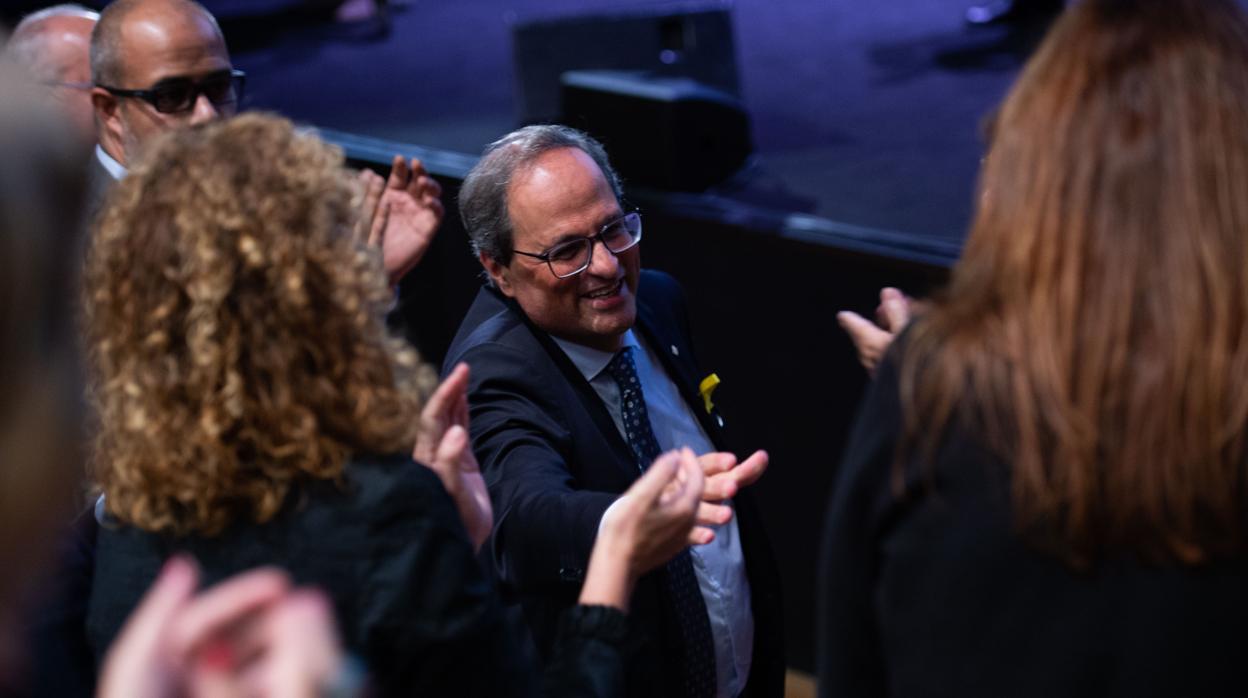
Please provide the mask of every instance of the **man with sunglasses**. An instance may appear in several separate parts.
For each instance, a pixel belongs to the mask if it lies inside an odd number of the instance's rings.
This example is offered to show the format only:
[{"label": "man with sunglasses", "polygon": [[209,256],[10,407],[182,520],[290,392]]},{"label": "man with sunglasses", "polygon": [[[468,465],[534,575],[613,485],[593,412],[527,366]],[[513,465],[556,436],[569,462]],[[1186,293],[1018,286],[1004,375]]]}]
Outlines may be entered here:
[{"label": "man with sunglasses", "polygon": [[[232,66],[225,41],[214,16],[194,0],[115,0],[104,9],[91,40],[91,98],[95,109],[97,140],[91,209],[95,210],[112,182],[123,177],[152,137],[169,130],[234,116],[244,95],[245,74]],[[357,233],[381,248],[385,267],[394,285],[417,264],[430,245],[443,216],[440,186],[424,169],[419,160],[395,156],[388,180],[366,169],[359,174],[365,194]]]},{"label": "man with sunglasses", "polygon": [[93,36],[91,48],[92,98],[96,113],[99,161],[114,179],[123,175],[152,137],[168,130],[232,116],[237,109],[244,83],[243,74],[233,68],[224,39],[214,17],[201,6],[188,0],[116,0],[105,9]]},{"label": "man with sunglasses", "polygon": [[5,54],[24,67],[35,79],[48,88],[55,102],[59,104],[80,137],[89,142],[95,139],[94,113],[90,95],[91,87],[89,56],[90,39],[99,15],[86,7],[74,4],[62,4],[43,9],[24,17],[15,28],[5,48]]},{"label": "man with sunglasses", "polygon": [[623,205],[620,184],[600,144],[576,130],[560,126],[530,126],[494,142],[464,181],[459,198],[463,222],[488,278],[449,349],[445,370],[465,361],[470,365],[470,434],[497,512],[489,556],[506,587],[517,595],[540,654],[548,657],[559,611],[575,603],[596,533],[617,499],[661,451],[688,446],[698,453],[708,478],[691,547],[637,584],[630,610],[631,621],[647,637],[629,674],[628,694],[651,696],[780,696],[783,690],[783,660],[777,575],[768,545],[744,488],[765,471],[768,456],[761,451],[740,463],[725,450],[723,426],[693,355],[682,292],[670,276],[640,269],[641,215]]}]

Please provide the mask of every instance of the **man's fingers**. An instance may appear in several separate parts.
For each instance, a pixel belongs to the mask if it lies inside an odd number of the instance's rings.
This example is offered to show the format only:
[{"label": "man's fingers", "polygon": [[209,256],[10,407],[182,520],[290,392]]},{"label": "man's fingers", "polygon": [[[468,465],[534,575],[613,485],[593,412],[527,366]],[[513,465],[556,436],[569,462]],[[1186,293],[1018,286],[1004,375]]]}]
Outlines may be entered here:
[{"label": "man's fingers", "polygon": [[738,486],[743,487],[754,483],[763,475],[769,464],[769,455],[766,451],[758,450],[732,470],[732,474]]},{"label": "man's fingers", "polygon": [[707,545],[715,539],[715,534],[713,530],[704,526],[695,526],[690,532],[687,538],[688,545]]},{"label": "man's fingers", "polygon": [[385,182],[379,175],[368,169],[362,169],[357,176],[363,189],[363,198],[361,206],[360,217],[356,227],[358,238],[370,244],[374,244],[373,238],[376,229],[375,219]]},{"label": "man's fingers", "polygon": [[735,454],[727,452],[711,452],[697,457],[697,461],[701,467],[702,473],[708,478],[718,474],[727,472],[733,468],[737,462]]},{"label": "man's fingers", "polygon": [[391,206],[390,202],[380,202],[378,213],[374,218],[373,227],[370,232],[369,241],[371,245],[380,248],[384,245],[386,231],[391,213]]},{"label": "man's fingers", "polygon": [[732,472],[725,472],[706,478],[705,485],[702,495],[702,500],[713,502],[723,501],[736,495],[739,488],[737,480]]},{"label": "man's fingers", "polygon": [[205,640],[237,623],[263,607],[279,600],[290,589],[290,581],[287,574],[275,568],[261,568],[238,575],[215,586],[202,594],[184,610],[178,624],[171,630],[170,645],[175,651],[184,655],[191,652]]},{"label": "man's fingers", "polygon": [[410,171],[406,160],[401,155],[395,155],[392,161],[392,168],[387,183],[387,188],[398,190],[402,190],[407,188],[411,179]]},{"label": "man's fingers", "polygon": [[703,501],[698,504],[695,521],[698,526],[717,526],[725,524],[732,518],[733,512],[732,508],[726,505],[719,504]]},{"label": "man's fingers", "polygon": [[442,188],[439,182],[435,179],[426,175],[421,177],[419,181],[421,190],[425,196],[430,197],[436,200],[440,199],[442,192]]},{"label": "man's fingers", "polygon": [[422,198],[423,205],[427,208],[440,220],[444,215],[444,207],[439,197],[440,195],[428,196]]}]

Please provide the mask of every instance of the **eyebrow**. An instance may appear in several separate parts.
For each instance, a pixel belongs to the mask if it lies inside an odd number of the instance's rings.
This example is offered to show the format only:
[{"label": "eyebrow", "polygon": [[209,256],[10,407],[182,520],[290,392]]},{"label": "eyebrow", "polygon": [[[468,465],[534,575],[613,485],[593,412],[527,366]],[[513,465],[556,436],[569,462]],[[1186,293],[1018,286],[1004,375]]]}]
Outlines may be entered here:
[{"label": "eyebrow", "polygon": [[591,234],[565,233],[556,238],[547,248],[549,250],[567,242],[588,238],[599,233],[608,225],[622,219],[627,213],[621,209],[617,209],[615,213],[599,221]]}]

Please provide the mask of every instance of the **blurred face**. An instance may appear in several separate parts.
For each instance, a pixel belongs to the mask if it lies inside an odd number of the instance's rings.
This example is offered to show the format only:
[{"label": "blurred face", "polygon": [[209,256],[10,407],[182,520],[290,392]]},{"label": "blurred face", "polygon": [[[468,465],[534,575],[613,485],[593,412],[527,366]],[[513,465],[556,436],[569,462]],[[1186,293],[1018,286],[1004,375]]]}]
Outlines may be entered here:
[{"label": "blurred face", "polygon": [[[187,80],[197,81],[227,73],[232,67],[223,38],[209,18],[180,7],[158,6],[152,9],[135,11],[124,27],[122,53],[123,79],[114,88],[148,90]],[[170,129],[197,124],[234,115],[237,104],[216,105],[201,93],[187,110],[173,113],[162,113],[144,99],[116,96],[97,87],[93,92],[94,103],[101,120],[100,140],[106,151],[124,165],[128,166],[152,137]]]},{"label": "blurred face", "polygon": [[91,102],[89,48],[91,32],[96,20],[78,16],[57,16],[45,20],[42,29],[46,34],[43,57],[49,76],[57,83],[49,87],[54,98],[75,127],[89,142],[95,139],[94,110]]},{"label": "blurred face", "polygon": [[[639,244],[617,255],[595,243],[592,258],[584,272],[567,278],[558,279],[544,261],[515,254],[507,267],[485,257],[481,261],[502,293],[516,300],[532,322],[552,336],[607,351],[618,350],[623,334],[633,326],[636,317],[635,294],[640,272]],[[545,153],[514,178],[508,191],[508,208],[514,231],[514,250],[542,254],[560,242],[591,236],[624,214],[601,170],[587,154],[577,148],[561,148]]]}]

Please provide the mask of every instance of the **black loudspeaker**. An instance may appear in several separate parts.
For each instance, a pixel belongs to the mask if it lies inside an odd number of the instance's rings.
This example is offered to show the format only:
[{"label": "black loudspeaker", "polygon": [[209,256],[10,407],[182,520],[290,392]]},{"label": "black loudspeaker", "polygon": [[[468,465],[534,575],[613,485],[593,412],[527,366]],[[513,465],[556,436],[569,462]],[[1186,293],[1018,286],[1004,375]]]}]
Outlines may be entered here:
[{"label": "black loudspeaker", "polygon": [[688,77],[734,96],[740,94],[729,2],[725,0],[701,0],[696,2],[671,3],[661,7],[618,11],[611,13],[517,21],[512,28],[514,59],[520,122],[525,123],[550,122],[560,117],[560,79],[565,72],[577,70],[619,70],[644,71],[662,77]]},{"label": "black loudspeaker", "polygon": [[688,78],[663,78],[645,74],[611,71],[574,71],[563,74],[563,123],[585,130],[603,143],[614,166],[627,183],[676,191],[701,191],[728,178],[744,165],[752,150],[748,117],[738,98]]}]

